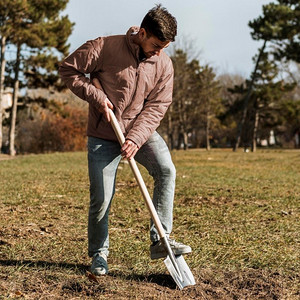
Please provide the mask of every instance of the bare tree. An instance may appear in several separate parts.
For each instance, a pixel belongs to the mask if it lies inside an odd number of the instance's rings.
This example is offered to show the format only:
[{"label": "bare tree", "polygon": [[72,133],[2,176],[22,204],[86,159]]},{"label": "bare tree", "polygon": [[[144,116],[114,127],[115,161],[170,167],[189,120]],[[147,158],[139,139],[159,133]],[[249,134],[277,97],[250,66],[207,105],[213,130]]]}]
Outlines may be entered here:
[{"label": "bare tree", "polygon": [[19,43],[17,46],[16,60],[15,69],[15,74],[13,92],[13,103],[11,113],[10,125],[9,136],[9,153],[12,157],[16,154],[15,147],[15,129],[16,125],[17,109],[18,100],[19,84],[19,78],[20,58],[21,46]]},{"label": "bare tree", "polygon": [[251,80],[248,87],[246,95],[243,102],[243,109],[242,118],[238,125],[237,135],[236,140],[236,142],[234,146],[233,151],[237,151],[238,148],[240,144],[242,131],[246,120],[248,109],[248,105],[251,95],[253,87],[254,84],[256,79],[259,63],[264,52],[266,45],[267,41],[265,40],[263,45],[261,49],[259,50],[259,54],[257,58],[254,70],[251,76]]},{"label": "bare tree", "polygon": [[0,152],[1,150],[3,139],[3,129],[2,125],[3,121],[2,106],[3,99],[4,83],[5,64],[5,56],[6,40],[6,36],[2,36],[1,39],[1,50],[0,61],[1,65],[0,70]]}]

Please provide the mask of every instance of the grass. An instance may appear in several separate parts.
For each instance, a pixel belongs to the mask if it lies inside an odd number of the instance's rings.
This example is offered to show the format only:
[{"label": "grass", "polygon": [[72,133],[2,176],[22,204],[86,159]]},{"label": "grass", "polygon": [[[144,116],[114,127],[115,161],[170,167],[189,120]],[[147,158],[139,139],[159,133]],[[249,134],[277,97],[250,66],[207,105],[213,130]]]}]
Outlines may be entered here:
[{"label": "grass", "polygon": [[[14,160],[0,160],[0,299],[108,299],[112,297],[116,299],[299,299],[300,215],[300,151],[261,150],[256,153],[232,152],[228,150],[217,150],[209,152],[197,150],[171,152],[177,169],[177,183],[174,214],[174,237],[192,246],[194,252],[186,260],[196,279],[198,285],[179,291],[175,286],[162,260],[154,261],[149,260],[149,215],[128,164],[122,163],[118,171],[116,193],[111,209],[110,226],[110,240],[111,244],[109,260],[110,275],[96,279],[87,272],[90,262],[87,252],[87,218],[89,197],[88,192],[89,187],[86,157],[86,153],[61,153],[20,156]],[[140,168],[149,189],[152,190],[152,181],[144,169]]]}]

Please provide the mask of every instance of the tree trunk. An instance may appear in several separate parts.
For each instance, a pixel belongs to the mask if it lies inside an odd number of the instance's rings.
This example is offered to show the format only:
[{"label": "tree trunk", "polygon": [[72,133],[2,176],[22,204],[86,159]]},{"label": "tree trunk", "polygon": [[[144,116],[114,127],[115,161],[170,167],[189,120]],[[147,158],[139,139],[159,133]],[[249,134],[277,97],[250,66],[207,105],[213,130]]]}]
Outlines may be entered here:
[{"label": "tree trunk", "polygon": [[256,152],[257,148],[257,135],[259,120],[259,111],[258,104],[259,104],[257,100],[257,106],[255,112],[255,119],[253,131],[252,142],[252,152]]},{"label": "tree trunk", "polygon": [[19,78],[18,80],[19,75],[20,61],[20,57],[21,45],[18,45],[17,48],[16,62],[15,69],[14,87],[13,92],[13,104],[11,112],[11,119],[9,135],[9,154],[14,157],[16,153],[15,148],[15,130],[16,126],[17,108],[18,97],[19,85]]},{"label": "tree trunk", "polygon": [[173,113],[172,105],[169,110],[168,114],[167,118],[168,116],[167,130],[168,142],[168,146],[170,150],[173,150],[174,148],[173,132],[172,115],[172,111]]},{"label": "tree trunk", "polygon": [[0,153],[1,151],[3,140],[3,126],[2,128],[3,118],[2,103],[4,87],[4,83],[5,65],[5,55],[6,41],[6,37],[4,36],[2,36],[1,41],[1,54],[0,58],[1,62],[0,75]]},{"label": "tree trunk", "polygon": [[185,130],[183,134],[184,146],[184,150],[187,150],[188,148],[188,134]]},{"label": "tree trunk", "polygon": [[178,103],[179,120],[178,139],[177,147],[178,151],[181,147],[181,145],[182,143],[185,151],[187,148],[187,143],[188,137],[186,129],[187,123],[187,121],[185,101],[183,98],[180,98],[180,100]]},{"label": "tree trunk", "polygon": [[182,143],[184,145],[183,128],[182,124],[180,122],[178,129],[177,147],[177,150],[180,150],[181,148]]},{"label": "tree trunk", "polygon": [[201,143],[200,142],[200,132],[199,128],[194,128],[193,131],[193,147],[196,148],[200,148]]},{"label": "tree trunk", "polygon": [[294,137],[295,143],[295,147],[296,149],[300,148],[300,130],[296,130],[298,131],[296,132]]},{"label": "tree trunk", "polygon": [[263,45],[261,49],[260,50],[259,55],[257,59],[255,67],[253,72],[252,75],[251,81],[248,88],[247,93],[244,99],[243,112],[242,118],[241,121],[238,126],[238,131],[236,139],[236,142],[234,146],[233,151],[237,151],[238,148],[240,144],[241,138],[242,129],[243,129],[245,123],[248,110],[248,104],[251,94],[252,90],[256,77],[256,75],[259,63],[262,55],[266,46],[266,42],[268,42],[265,40]]},{"label": "tree trunk", "polygon": [[211,150],[210,139],[210,125],[211,121],[210,112],[210,100],[208,99],[207,103],[206,120],[206,150],[209,151]]}]

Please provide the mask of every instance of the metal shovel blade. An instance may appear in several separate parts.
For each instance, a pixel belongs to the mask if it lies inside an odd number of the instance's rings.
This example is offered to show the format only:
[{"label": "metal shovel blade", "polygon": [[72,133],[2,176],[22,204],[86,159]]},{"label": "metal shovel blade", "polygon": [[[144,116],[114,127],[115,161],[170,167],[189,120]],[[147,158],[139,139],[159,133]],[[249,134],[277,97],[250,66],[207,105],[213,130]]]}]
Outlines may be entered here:
[{"label": "metal shovel blade", "polygon": [[183,256],[181,255],[175,256],[175,261],[179,270],[180,274],[177,273],[179,272],[175,269],[174,262],[173,264],[168,254],[168,256],[164,261],[164,262],[170,274],[176,283],[180,290],[187,286],[194,285],[196,284],[195,280]]}]

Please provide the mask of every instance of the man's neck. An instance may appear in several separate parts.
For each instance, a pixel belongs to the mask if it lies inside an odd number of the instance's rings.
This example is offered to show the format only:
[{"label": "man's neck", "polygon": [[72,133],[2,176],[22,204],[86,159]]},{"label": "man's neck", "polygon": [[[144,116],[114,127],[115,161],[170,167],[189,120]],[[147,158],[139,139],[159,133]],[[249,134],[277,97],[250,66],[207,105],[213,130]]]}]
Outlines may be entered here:
[{"label": "man's neck", "polygon": [[140,46],[139,55],[139,61],[142,61],[146,59],[147,58],[144,53],[142,48]]}]

